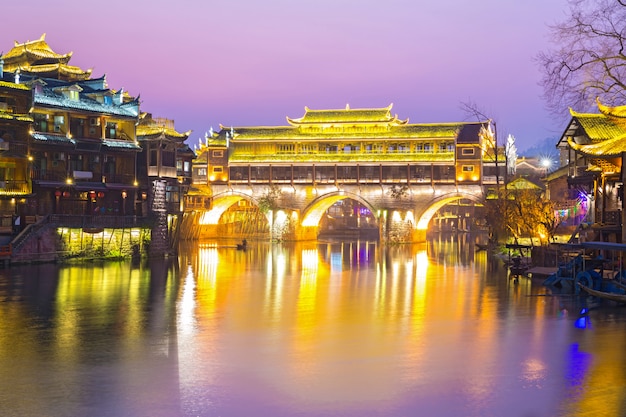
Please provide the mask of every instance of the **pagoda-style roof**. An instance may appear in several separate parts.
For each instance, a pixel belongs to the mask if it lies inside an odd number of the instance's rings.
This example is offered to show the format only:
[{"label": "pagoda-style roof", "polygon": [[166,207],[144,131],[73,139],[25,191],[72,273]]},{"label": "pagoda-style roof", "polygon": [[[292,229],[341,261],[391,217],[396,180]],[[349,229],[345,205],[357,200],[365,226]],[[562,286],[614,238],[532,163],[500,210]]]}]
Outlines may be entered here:
[{"label": "pagoda-style roof", "polygon": [[384,108],[352,109],[348,106],[344,109],[320,110],[313,110],[306,107],[304,116],[300,118],[287,118],[288,123],[294,126],[310,124],[388,124],[398,125],[406,124],[409,120],[400,120],[395,116],[391,114],[392,104]]},{"label": "pagoda-style roof", "polygon": [[338,132],[333,130],[317,132],[310,132],[291,126],[263,127],[232,127],[220,126],[219,138],[224,142],[227,135],[230,140],[243,141],[252,141],[267,140],[278,141],[282,140],[289,141],[308,141],[359,140],[379,140],[383,138],[392,139],[456,139],[460,132],[464,132],[463,141],[469,143],[472,135],[480,130],[481,123],[471,123],[461,122],[459,123],[422,124],[409,124],[394,126],[384,132],[376,131],[351,131]]},{"label": "pagoda-style roof", "polygon": [[136,133],[138,140],[145,140],[166,139],[179,142],[183,142],[188,139],[192,131],[190,130],[186,132],[178,132],[174,127],[174,121],[172,120],[161,118],[152,118],[152,115],[148,113],[142,113],[140,116],[140,122],[136,129]]},{"label": "pagoda-style roof", "polygon": [[582,113],[578,113],[570,109],[572,120],[569,125],[564,134],[564,136],[574,136],[578,128],[582,128],[589,140],[594,143],[611,139],[624,134],[626,130],[608,118],[604,114]]},{"label": "pagoda-style roof", "polygon": [[602,104],[597,98],[596,101],[599,111],[604,115],[609,117],[622,118],[626,119],[626,106],[609,106]]},{"label": "pagoda-style roof", "polygon": [[574,150],[588,156],[611,158],[621,156],[622,152],[626,152],[626,132],[621,135],[601,142],[599,142],[588,144],[577,144],[572,139],[568,139],[568,145]]},{"label": "pagoda-style roof", "polygon": [[79,67],[67,65],[73,53],[59,54],[53,51],[45,40],[45,32],[38,40],[20,43],[16,41],[14,47],[1,58],[4,60],[4,71],[11,72],[19,71],[20,73],[35,74],[44,77],[61,79],[66,80],[83,80],[88,79],[91,75],[91,69],[87,70],[83,70]]},{"label": "pagoda-style roof", "polygon": [[525,178],[520,177],[506,184],[506,188],[509,190],[529,190],[538,191],[543,190],[543,188],[531,181]]},{"label": "pagoda-style roof", "polygon": [[0,87],[13,89],[20,90],[30,91],[30,86],[23,84],[19,84],[12,82],[4,81],[0,78]]}]

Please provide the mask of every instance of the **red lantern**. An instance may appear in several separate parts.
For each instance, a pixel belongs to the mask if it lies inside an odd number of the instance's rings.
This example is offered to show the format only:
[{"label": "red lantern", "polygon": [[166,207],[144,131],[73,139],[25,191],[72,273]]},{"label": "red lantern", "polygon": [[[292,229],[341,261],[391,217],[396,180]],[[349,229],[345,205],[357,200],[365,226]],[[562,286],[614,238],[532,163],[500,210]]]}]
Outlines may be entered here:
[{"label": "red lantern", "polygon": [[99,198],[103,198],[104,196],[104,192],[98,192],[97,195]]},{"label": "red lantern", "polygon": [[56,190],[55,192],[55,196],[58,197],[62,196],[61,195],[61,191],[60,190]]},{"label": "red lantern", "polygon": [[89,194],[90,198],[92,199],[96,198],[96,192],[94,191],[90,191]]},{"label": "red lantern", "polygon": [[70,195],[69,191],[64,191],[62,195],[64,196],[62,197],[69,197]]}]

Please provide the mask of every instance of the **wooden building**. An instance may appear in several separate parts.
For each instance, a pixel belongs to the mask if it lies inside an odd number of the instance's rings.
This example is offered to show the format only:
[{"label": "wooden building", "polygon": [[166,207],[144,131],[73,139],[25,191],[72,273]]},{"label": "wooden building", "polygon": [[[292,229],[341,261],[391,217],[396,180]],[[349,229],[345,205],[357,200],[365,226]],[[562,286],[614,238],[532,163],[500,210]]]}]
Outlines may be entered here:
[{"label": "wooden building", "polygon": [[12,79],[14,84],[27,87],[32,93],[32,108],[29,113],[32,123],[26,153],[31,165],[32,192],[37,196],[23,208],[23,216],[43,215],[51,213],[70,214],[133,214],[138,183],[136,168],[137,154],[141,149],[137,141],[135,127],[139,119],[139,101],[120,90],[112,90],[108,88],[105,77],[92,79],[90,70],[86,71],[68,64],[71,54],[57,54],[48,46],[43,35],[38,41],[17,44],[2,57],[5,63],[3,77]]},{"label": "wooden building", "polygon": [[598,102],[599,113],[579,113],[571,110],[571,119],[557,145],[560,152],[561,163],[568,168],[568,185],[580,199],[584,199],[590,211],[587,221],[592,224],[598,240],[609,241],[624,241],[623,230],[624,202],[623,187],[624,181],[622,169],[626,146],[626,106],[610,107]]},{"label": "wooden building", "polygon": [[16,83],[14,74],[4,72],[4,61],[0,56],[0,234],[12,234],[14,225],[17,218],[32,197],[32,185],[30,179],[30,128],[34,118],[29,114],[33,101],[31,88],[23,84]]},{"label": "wooden building", "polygon": [[162,118],[154,118],[148,113],[142,113],[137,128],[137,138],[142,149],[138,159],[138,177],[140,181],[140,200],[141,206],[137,208],[137,212],[146,213],[148,208],[145,203],[154,201],[155,189],[159,187],[163,189],[167,213],[178,213],[182,212],[183,197],[186,193],[191,183],[192,171],[192,163],[195,155],[185,142],[189,137],[192,131],[182,132],[175,131],[174,120]]},{"label": "wooden building", "polygon": [[[287,118],[287,126],[265,127],[222,127],[220,131],[210,136],[204,145],[210,156],[208,163],[201,151],[194,172],[194,183],[225,184],[253,184],[258,183],[297,184],[362,183],[411,184],[415,183],[482,184],[490,173],[495,184],[495,173],[485,172],[485,156],[494,142],[490,121],[426,124],[412,124],[391,114],[391,105],[385,108],[320,110],[305,109],[305,115],[299,118]],[[207,176],[201,175],[203,163],[207,165]]]}]

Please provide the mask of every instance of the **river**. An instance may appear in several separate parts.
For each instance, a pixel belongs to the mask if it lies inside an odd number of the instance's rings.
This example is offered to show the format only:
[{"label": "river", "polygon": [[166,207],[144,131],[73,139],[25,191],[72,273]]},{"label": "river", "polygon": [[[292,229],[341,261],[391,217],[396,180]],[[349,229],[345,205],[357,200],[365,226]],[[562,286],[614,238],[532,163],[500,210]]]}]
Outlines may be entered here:
[{"label": "river", "polygon": [[374,242],[320,242],[297,244],[250,243],[247,251],[236,250],[233,243],[209,242],[181,247],[179,257],[145,262],[94,262],[76,265],[30,265],[0,269],[0,415],[5,416],[441,416],[497,417],[626,416],[626,308],[582,297],[552,295],[536,278],[510,279],[500,261],[476,248],[468,235],[451,235],[430,240],[427,244],[384,247]]}]

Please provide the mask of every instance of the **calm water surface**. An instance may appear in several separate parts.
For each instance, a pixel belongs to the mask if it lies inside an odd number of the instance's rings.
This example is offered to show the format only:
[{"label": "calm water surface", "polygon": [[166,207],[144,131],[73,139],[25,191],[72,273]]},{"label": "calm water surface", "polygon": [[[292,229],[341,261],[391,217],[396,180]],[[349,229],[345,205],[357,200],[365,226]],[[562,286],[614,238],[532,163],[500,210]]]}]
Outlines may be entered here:
[{"label": "calm water surface", "polygon": [[436,239],[424,245],[384,247],[368,242],[279,245],[253,243],[247,252],[209,243],[182,248],[180,258],[143,264],[119,262],[73,266],[41,265],[0,269],[0,416],[521,416],[626,416],[626,308],[570,296],[553,296],[537,281],[522,279],[516,285],[498,261],[476,250],[467,236]]}]

